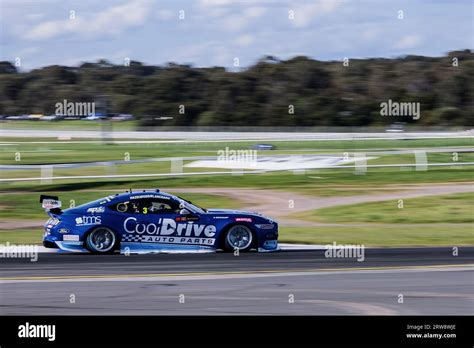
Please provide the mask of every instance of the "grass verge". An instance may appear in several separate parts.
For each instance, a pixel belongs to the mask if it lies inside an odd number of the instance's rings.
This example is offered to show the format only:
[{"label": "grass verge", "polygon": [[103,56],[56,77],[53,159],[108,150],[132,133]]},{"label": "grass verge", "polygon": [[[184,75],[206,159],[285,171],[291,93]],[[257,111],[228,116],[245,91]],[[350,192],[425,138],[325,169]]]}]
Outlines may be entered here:
[{"label": "grass verge", "polygon": [[422,227],[418,226],[401,226],[395,224],[391,225],[368,226],[334,227],[281,227],[279,242],[293,243],[314,244],[331,244],[335,242],[338,244],[362,244],[366,246],[396,247],[409,246],[449,246],[474,245],[474,233],[470,224],[431,225]]},{"label": "grass verge", "polygon": [[[344,205],[295,214],[294,216],[301,219],[314,222],[335,223],[407,223],[415,224],[426,223],[474,223],[474,193],[462,193],[436,196],[426,196],[417,198],[367,203],[351,205]],[[474,224],[471,231],[474,236]]]}]

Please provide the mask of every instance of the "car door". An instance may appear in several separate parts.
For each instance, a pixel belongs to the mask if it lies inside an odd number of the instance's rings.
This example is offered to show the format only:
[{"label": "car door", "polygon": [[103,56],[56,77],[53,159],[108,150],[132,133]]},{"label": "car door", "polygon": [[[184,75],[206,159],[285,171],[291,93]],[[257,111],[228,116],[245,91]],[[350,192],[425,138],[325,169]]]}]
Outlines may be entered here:
[{"label": "car door", "polygon": [[[139,200],[138,205],[138,218],[139,224],[137,232],[140,236],[143,249],[152,249],[158,245],[167,244],[174,244],[179,241],[176,239],[178,229],[180,225],[179,203],[171,199],[161,198],[149,198]],[[182,226],[179,229],[182,230]]]}]

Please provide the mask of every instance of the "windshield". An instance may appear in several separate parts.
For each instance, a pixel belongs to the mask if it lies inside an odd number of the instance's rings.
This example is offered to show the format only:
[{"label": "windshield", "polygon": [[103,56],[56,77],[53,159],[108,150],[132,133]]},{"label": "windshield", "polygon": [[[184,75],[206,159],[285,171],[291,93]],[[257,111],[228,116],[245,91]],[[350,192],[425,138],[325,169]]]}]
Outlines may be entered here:
[{"label": "windshield", "polygon": [[204,208],[200,207],[195,204],[192,203],[192,202],[185,199],[181,197],[177,196],[187,207],[191,208],[190,210],[196,211],[196,212],[201,213],[205,213],[208,211]]}]

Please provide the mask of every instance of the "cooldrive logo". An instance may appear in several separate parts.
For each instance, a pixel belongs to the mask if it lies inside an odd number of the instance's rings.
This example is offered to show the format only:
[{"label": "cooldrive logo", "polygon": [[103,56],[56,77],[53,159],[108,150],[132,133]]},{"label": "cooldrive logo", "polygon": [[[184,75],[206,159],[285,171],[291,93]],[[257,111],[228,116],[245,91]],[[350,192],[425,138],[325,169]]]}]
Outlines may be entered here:
[{"label": "cooldrive logo", "polygon": [[80,217],[77,217],[75,220],[77,226],[102,224],[101,223],[101,217],[99,216],[84,216]]},{"label": "cooldrive logo", "polygon": [[31,324],[27,321],[24,325],[19,325],[18,330],[18,338],[46,338],[50,341],[55,341],[55,325],[41,325]]},{"label": "cooldrive logo", "polygon": [[[129,217],[124,222],[124,229],[127,233],[134,234],[138,234],[139,241],[147,243],[161,243],[182,244],[213,245],[215,241],[216,227],[213,225],[208,225],[196,224],[191,222],[187,223],[185,222],[181,223],[169,218],[158,219],[157,223],[139,223],[135,217]],[[127,237],[123,236],[124,240],[127,241]]]},{"label": "cooldrive logo", "polygon": [[129,233],[145,234],[150,235],[169,236],[173,235],[191,237],[199,237],[201,236],[211,238],[215,236],[216,232],[216,227],[213,225],[206,225],[190,223],[177,223],[175,220],[167,218],[159,219],[157,223],[138,223],[136,218],[130,217],[124,221],[124,230]]}]

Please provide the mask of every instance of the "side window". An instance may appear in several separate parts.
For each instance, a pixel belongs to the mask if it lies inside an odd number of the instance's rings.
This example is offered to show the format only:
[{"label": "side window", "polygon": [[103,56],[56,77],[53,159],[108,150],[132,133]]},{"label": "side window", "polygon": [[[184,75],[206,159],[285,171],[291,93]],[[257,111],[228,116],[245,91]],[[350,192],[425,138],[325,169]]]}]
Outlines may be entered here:
[{"label": "side window", "polygon": [[138,202],[123,201],[125,202],[120,202],[115,204],[109,207],[113,210],[120,213],[137,214],[140,212]]},{"label": "side window", "polygon": [[152,199],[140,199],[128,201],[120,202],[111,206],[110,208],[115,211],[120,213],[137,214],[164,214],[177,213],[179,209],[179,205],[176,201],[161,199],[154,198]]},{"label": "side window", "polygon": [[159,199],[155,198],[153,199],[147,199],[141,200],[141,212],[144,214],[164,214],[177,213],[179,207],[177,203],[171,200]]}]

